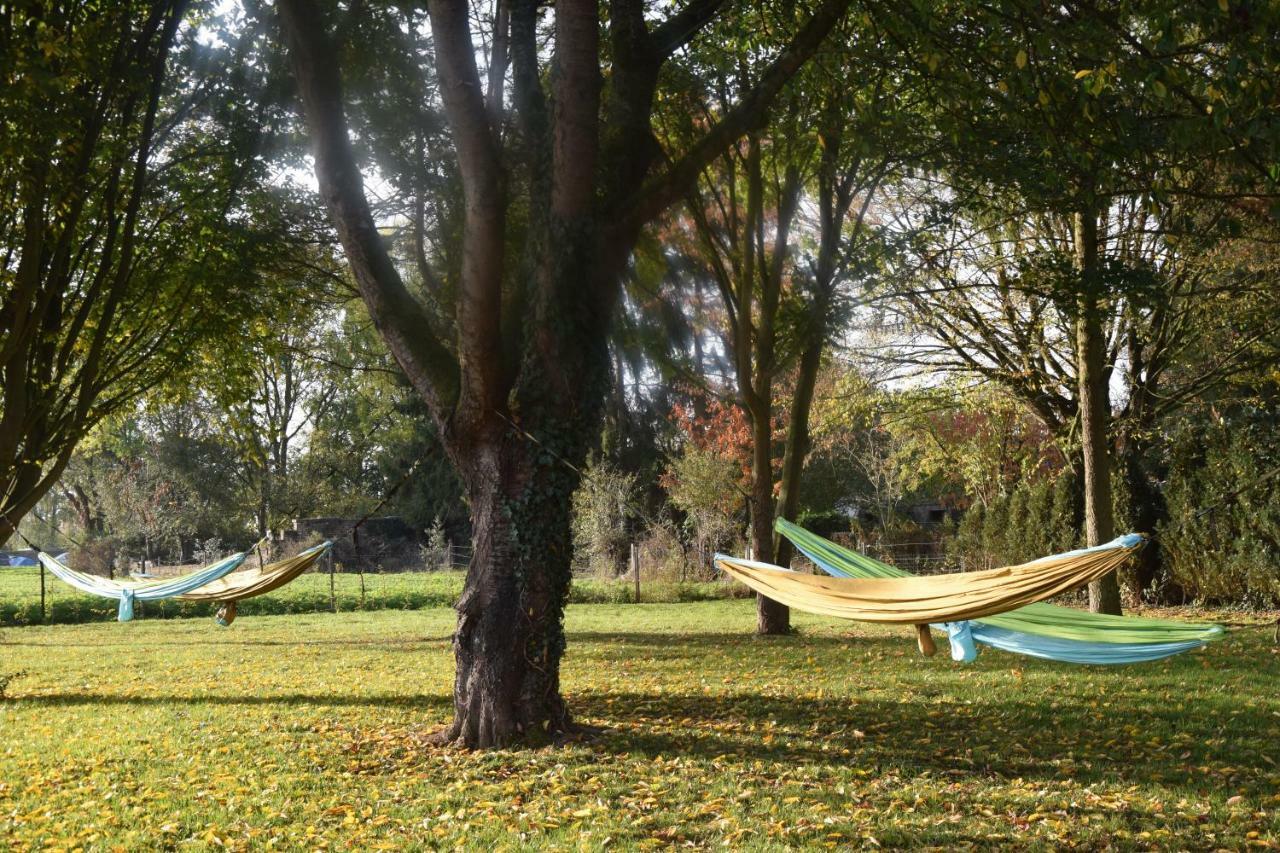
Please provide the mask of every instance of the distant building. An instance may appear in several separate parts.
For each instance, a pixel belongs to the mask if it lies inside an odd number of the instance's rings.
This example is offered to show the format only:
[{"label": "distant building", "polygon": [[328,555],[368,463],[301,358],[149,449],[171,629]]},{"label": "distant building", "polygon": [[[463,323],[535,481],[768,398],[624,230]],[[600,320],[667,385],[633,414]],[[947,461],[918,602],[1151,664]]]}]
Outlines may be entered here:
[{"label": "distant building", "polygon": [[960,509],[938,502],[923,502],[909,505],[903,508],[904,514],[922,526],[942,524],[949,521],[955,523],[959,521],[963,513]]},{"label": "distant building", "polygon": [[358,532],[359,552],[357,553],[353,529],[360,520],[355,518],[330,517],[295,519],[292,528],[283,531],[279,540],[287,549],[328,539],[333,542],[333,559],[347,570],[361,569],[366,571],[387,570],[393,571],[420,567],[423,536],[412,529],[400,516],[385,516],[366,519],[360,524]]},{"label": "distant building", "polygon": [[[949,522],[958,523],[963,515],[963,510],[953,505],[936,501],[907,504],[900,504],[896,509],[896,513],[924,527],[939,525]],[[860,523],[864,525],[874,525],[880,522],[878,515],[868,506],[859,505],[841,507],[852,523]]]}]

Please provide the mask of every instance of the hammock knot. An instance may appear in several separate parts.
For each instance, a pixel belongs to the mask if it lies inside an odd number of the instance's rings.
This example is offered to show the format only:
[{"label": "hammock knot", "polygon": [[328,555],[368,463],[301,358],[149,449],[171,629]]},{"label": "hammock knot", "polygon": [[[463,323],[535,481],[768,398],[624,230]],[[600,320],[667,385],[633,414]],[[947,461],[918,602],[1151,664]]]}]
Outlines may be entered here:
[{"label": "hammock knot", "polygon": [[952,658],[956,661],[969,663],[976,659],[978,652],[974,641],[970,620],[945,623],[949,638]]},{"label": "hammock knot", "polygon": [[118,622],[130,622],[134,617],[134,611],[136,596],[132,589],[126,587],[121,589],[120,600],[118,611]]}]

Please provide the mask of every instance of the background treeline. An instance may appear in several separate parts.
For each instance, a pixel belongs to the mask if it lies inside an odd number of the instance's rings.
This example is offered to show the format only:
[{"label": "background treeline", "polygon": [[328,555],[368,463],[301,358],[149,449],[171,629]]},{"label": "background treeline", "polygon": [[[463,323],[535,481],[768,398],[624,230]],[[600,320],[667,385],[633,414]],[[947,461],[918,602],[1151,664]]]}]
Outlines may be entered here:
[{"label": "background treeline", "polygon": [[[60,487],[23,528],[36,539],[66,545],[89,567],[106,572],[108,561],[173,563],[211,558],[297,517],[363,515],[393,486],[403,484],[379,512],[401,515],[423,537],[425,569],[434,539],[465,546],[470,529],[460,490],[430,432],[417,431],[412,399],[385,366],[350,371],[353,360],[370,354],[368,330],[346,307],[312,319],[313,328],[329,328],[324,347],[261,360],[259,395],[241,410],[221,406],[203,393],[157,396],[130,413],[105,422],[75,455]],[[1079,474],[1036,417],[1001,390],[964,383],[888,390],[847,361],[831,361],[822,371],[800,522],[829,535],[845,534],[887,559],[920,550],[905,545],[926,541],[939,566],[986,568],[1080,547],[1083,498]],[[664,389],[648,406],[619,407],[574,501],[578,570],[608,579],[628,574],[634,544],[647,580],[690,581],[711,579],[710,553],[745,548],[750,444],[742,412],[705,392]],[[1158,484],[1152,491],[1160,506],[1158,574],[1143,587],[1153,600],[1229,602],[1264,607],[1276,601],[1277,481],[1253,482],[1280,464],[1280,425],[1275,406],[1261,395],[1249,402],[1196,404],[1167,422],[1140,462]],[[1120,528],[1138,529],[1131,493],[1122,485],[1113,497]],[[273,410],[268,390],[288,383],[299,390],[291,412]],[[261,437],[289,433],[286,447],[272,454],[260,444]],[[48,529],[47,520],[90,546],[83,551]],[[305,607],[328,608],[328,593],[319,589]],[[1143,581],[1131,574],[1125,585],[1135,593]],[[912,513],[924,505],[935,518]]]}]

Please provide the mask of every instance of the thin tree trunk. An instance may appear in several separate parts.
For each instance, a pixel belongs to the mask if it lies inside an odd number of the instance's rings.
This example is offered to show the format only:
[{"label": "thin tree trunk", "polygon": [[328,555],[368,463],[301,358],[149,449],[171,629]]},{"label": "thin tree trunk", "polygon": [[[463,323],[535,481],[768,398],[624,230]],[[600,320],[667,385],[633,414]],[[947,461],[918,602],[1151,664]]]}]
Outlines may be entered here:
[{"label": "thin tree trunk", "polygon": [[[1124,475],[1132,509],[1132,530],[1153,534],[1159,524],[1167,519],[1167,511],[1163,495],[1154,485],[1144,462],[1144,444],[1131,435],[1122,437],[1119,446],[1119,466]],[[1183,598],[1183,590],[1166,575],[1164,587],[1156,590],[1156,584],[1165,573],[1163,555],[1159,540],[1153,537],[1134,559],[1131,577],[1134,591],[1142,599],[1153,599],[1157,604],[1175,604]]]},{"label": "thin tree trunk", "polygon": [[[773,518],[774,514],[771,420],[766,413],[753,413],[753,455],[751,485],[751,512],[752,544],[754,559],[765,562],[773,562],[774,548]],[[789,608],[764,596],[757,595],[757,633],[764,635],[780,635],[790,632]]]},{"label": "thin tree trunk", "polygon": [[[1085,525],[1088,546],[1095,546],[1111,540],[1115,536],[1112,503],[1111,472],[1108,437],[1109,407],[1108,373],[1105,363],[1105,342],[1101,319],[1097,215],[1091,208],[1076,215],[1076,242],[1082,283],[1076,326],[1078,391],[1080,410],[1085,500]],[[1090,611],[1111,614],[1122,613],[1118,580],[1114,572],[1089,585]]]},{"label": "thin tree trunk", "polygon": [[[801,479],[810,441],[809,421],[825,336],[825,328],[810,332],[811,337],[801,356],[797,381],[790,410],[791,417],[786,440],[780,486],[778,516],[794,523],[798,512]],[[789,567],[793,550],[790,541],[784,537],[776,536],[774,547],[777,565]]]}]

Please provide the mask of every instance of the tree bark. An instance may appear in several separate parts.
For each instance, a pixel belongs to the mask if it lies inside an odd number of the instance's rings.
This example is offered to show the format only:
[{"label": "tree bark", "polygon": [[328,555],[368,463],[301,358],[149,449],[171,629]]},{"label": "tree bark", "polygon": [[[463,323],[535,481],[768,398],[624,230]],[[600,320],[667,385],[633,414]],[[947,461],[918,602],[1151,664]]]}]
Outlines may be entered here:
[{"label": "tree bark", "polygon": [[[774,537],[773,526],[774,512],[771,419],[765,412],[753,414],[753,449],[751,491],[751,511],[752,543],[754,559],[765,562],[774,562]],[[790,632],[789,608],[762,595],[757,595],[757,633],[763,635],[782,635]]]},{"label": "tree bark", "polygon": [[539,467],[520,437],[507,435],[474,447],[466,485],[473,517],[475,550],[461,598],[457,605],[458,618],[453,644],[456,663],[454,694],[455,718],[437,739],[478,748],[505,746],[516,740],[545,741],[571,730],[571,718],[559,690],[559,664],[564,648],[562,616],[570,580],[570,543],[558,532],[568,528],[568,502],[554,499],[560,489],[572,486],[565,474],[550,466]]},{"label": "tree bark", "polygon": [[[1098,225],[1096,208],[1089,207],[1075,216],[1076,246],[1082,283],[1079,296],[1076,326],[1078,398],[1079,398],[1085,499],[1085,525],[1088,545],[1095,546],[1111,540],[1115,536],[1112,504],[1111,467],[1108,438],[1110,409],[1109,372],[1105,363],[1105,341],[1101,318],[1101,287],[1098,251]],[[1122,612],[1118,579],[1114,572],[1088,586],[1090,611],[1117,615]]]}]

